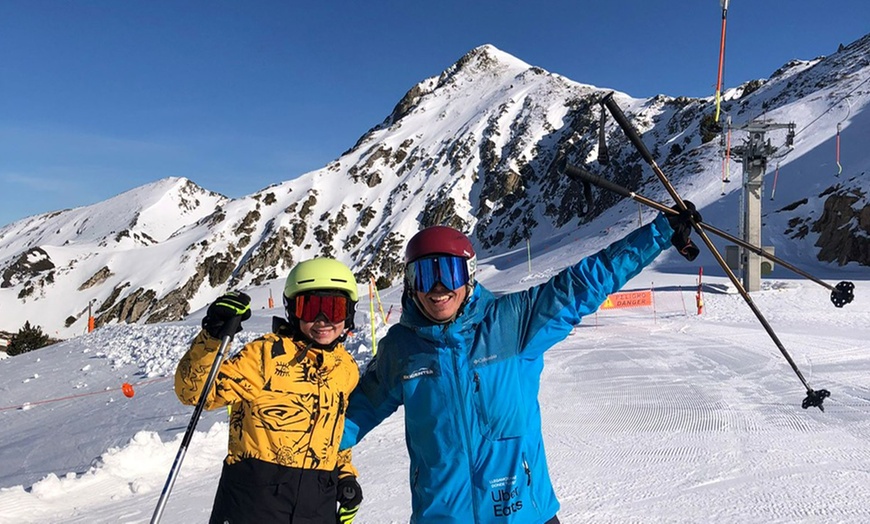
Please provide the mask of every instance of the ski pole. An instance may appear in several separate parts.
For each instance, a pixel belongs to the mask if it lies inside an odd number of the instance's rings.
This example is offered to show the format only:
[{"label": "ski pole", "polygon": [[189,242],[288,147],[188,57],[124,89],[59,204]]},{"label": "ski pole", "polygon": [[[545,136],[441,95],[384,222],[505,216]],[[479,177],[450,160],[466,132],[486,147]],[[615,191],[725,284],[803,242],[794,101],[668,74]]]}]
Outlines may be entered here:
[{"label": "ski pole", "polygon": [[[828,390],[813,390],[809,385],[792,358],[767,321],[737,278],[700,225],[690,215],[690,222],[694,230],[703,241],[727,276],[755,315],[763,327],[789,364],[803,385],[806,389],[807,396],[801,404],[804,409],[812,406],[824,411],[823,400],[831,394]],[[653,170],[657,177],[676,203],[680,210],[687,211],[687,206],[656,162],[638,134],[625,115],[613,99],[613,91],[602,98],[600,102],[609,111],[635,148],[645,161]]]},{"label": "ski pole", "polygon": [[150,524],[157,524],[160,520],[170,493],[173,487],[200,416],[204,408],[206,399],[215,379],[225,353],[241,323],[241,316],[237,315],[228,320],[224,326],[221,345],[216,353],[212,366],[181,443],[151,519]]},{"label": "ski pole", "polygon": [[[734,243],[782,266],[822,286],[831,291],[831,301],[837,307],[841,307],[853,301],[854,296],[854,283],[847,281],[841,281],[835,286],[826,283],[756,246],[731,235],[705,222],[698,222],[698,225],[707,231]],[[577,166],[570,165],[563,159],[558,167],[563,172],[574,180],[587,182],[638,202],[666,214],[677,215],[678,211],[661,203],[638,194]]]}]

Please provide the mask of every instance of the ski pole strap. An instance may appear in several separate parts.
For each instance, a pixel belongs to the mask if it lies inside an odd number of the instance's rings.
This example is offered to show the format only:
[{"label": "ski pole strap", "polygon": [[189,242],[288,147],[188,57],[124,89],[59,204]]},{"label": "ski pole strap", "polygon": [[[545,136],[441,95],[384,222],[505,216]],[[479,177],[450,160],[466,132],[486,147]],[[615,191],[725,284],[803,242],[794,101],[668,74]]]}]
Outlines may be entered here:
[{"label": "ski pole strap", "polygon": [[598,156],[597,159],[600,165],[605,165],[609,164],[609,154],[607,149],[605,128],[606,120],[606,112],[602,106],[600,113],[599,126]]},{"label": "ski pole strap", "polygon": [[817,407],[824,412],[824,408],[823,403],[824,399],[830,396],[830,392],[824,389],[816,390],[809,389],[807,392],[807,396],[802,403],[802,408],[806,409],[809,407]]},{"label": "ski pole strap", "polygon": [[[568,176],[572,180],[582,187],[583,195],[586,204],[585,210],[581,208],[577,213],[582,216],[591,211],[594,204],[594,199],[590,182],[603,188],[611,189],[605,185],[609,182],[597,175],[593,175],[584,169],[573,166],[567,163],[567,159],[564,158],[558,161],[557,169]],[[623,190],[626,192],[623,196],[632,196],[627,190]],[[618,189],[612,189],[621,194]],[[613,186],[620,189],[620,186]]]}]

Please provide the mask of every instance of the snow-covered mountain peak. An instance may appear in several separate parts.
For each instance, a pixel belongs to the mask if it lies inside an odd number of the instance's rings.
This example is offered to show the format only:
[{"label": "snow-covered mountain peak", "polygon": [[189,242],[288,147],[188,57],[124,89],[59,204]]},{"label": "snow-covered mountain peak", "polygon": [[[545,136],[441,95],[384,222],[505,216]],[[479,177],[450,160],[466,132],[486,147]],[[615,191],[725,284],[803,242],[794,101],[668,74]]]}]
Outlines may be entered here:
[{"label": "snow-covered mountain peak", "polygon": [[[558,171],[559,160],[565,159],[650,198],[668,202],[670,198],[611,118],[605,128],[611,163],[598,165],[600,97],[607,92],[534,67],[488,44],[471,50],[442,72],[413,86],[383,122],[364,134],[354,146],[324,168],[273,185],[241,198],[229,199],[180,178],[165,178],[91,206],[31,217],[0,229],[0,307],[9,312],[0,321],[0,329],[15,331],[26,319],[62,335],[82,332],[86,304],[95,304],[97,323],[173,321],[199,309],[226,290],[270,286],[280,296],[281,280],[296,262],[316,256],[333,256],[350,265],[363,285],[373,277],[381,288],[394,284],[402,275],[402,249],[407,239],[422,227],[440,223],[461,229],[471,236],[483,265],[525,245],[545,246],[548,239],[578,233],[591,250],[602,246],[600,229],[649,219],[652,214],[608,192],[579,188]],[[812,264],[833,245],[843,244],[843,230],[856,239],[838,264],[870,259],[862,250],[859,216],[867,200],[851,196],[870,188],[860,177],[870,157],[852,156],[841,179],[835,179],[827,152],[839,122],[843,121],[843,150],[857,156],[862,128],[867,130],[866,103],[870,65],[862,52],[867,38],[827,58],[791,63],[779,76],[728,90],[721,109],[738,125],[761,117],[795,122],[799,130],[796,143],[783,162],[790,174],[803,168],[818,175],[811,184],[790,183],[776,190],[785,203],[809,202],[766,215],[767,237],[780,253],[799,243],[798,255]],[[664,96],[640,100],[616,91],[614,97],[679,191],[709,214],[711,206],[727,206],[725,227],[737,226],[739,184],[722,185],[722,150],[704,125],[713,113],[712,100]],[[836,221],[821,217],[835,183],[841,188]]]},{"label": "snow-covered mountain peak", "polygon": [[525,62],[501,50],[490,44],[485,44],[471,50],[463,56],[454,64],[443,72],[440,77],[443,81],[454,78],[458,75],[464,75],[471,78],[478,77],[484,74],[490,74],[496,76],[502,76],[506,74],[518,74],[532,67]]},{"label": "snow-covered mountain peak", "polygon": [[0,254],[36,245],[63,246],[94,243],[105,245],[128,238],[144,244],[159,242],[166,239],[179,229],[202,218],[228,199],[224,196],[205,190],[186,178],[168,177],[132,189],[96,204],[29,217],[13,223],[0,230]]}]

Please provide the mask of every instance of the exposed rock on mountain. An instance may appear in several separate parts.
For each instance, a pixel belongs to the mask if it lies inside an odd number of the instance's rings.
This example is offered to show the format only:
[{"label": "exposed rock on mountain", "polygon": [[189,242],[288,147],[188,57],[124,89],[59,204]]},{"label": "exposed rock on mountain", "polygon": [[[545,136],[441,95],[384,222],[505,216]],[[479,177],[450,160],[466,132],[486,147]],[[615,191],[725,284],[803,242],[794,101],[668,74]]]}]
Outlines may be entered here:
[{"label": "exposed rock on mountain", "polygon": [[[670,201],[665,192],[611,118],[605,126],[610,164],[597,165],[600,97],[610,91],[579,83],[529,65],[487,44],[472,50],[440,74],[412,86],[386,119],[366,132],[354,146],[324,168],[232,200],[180,178],[163,179],[90,206],[31,217],[0,228],[0,304],[11,313],[0,320],[0,329],[15,331],[26,318],[62,334],[81,333],[87,304],[95,304],[98,325],[119,322],[157,322],[183,318],[227,289],[261,285],[284,277],[296,261],[316,256],[334,256],[349,264],[361,279],[375,278],[382,287],[401,280],[403,244],[422,227],[445,223],[469,233],[483,258],[517,247],[527,239],[579,226],[595,219],[621,201],[615,194],[576,187],[555,168],[563,158],[653,199]],[[855,124],[868,121],[858,108],[867,102],[870,38],[863,38],[828,58],[788,62],[769,79],[755,80],[725,93],[723,109],[738,124],[762,117],[793,120],[807,130],[783,160],[785,167],[812,169],[832,138],[833,112],[848,96]],[[646,100],[615,92],[614,99],[624,110],[674,184],[701,207],[719,196],[722,149],[703,124],[713,110],[712,100],[660,95]],[[862,170],[843,177],[835,189],[823,194],[809,186],[784,189],[787,201],[803,203],[766,214],[766,233],[773,242],[801,243],[799,251],[825,262],[869,264],[867,182]],[[41,301],[62,301],[69,306],[58,318],[40,318]],[[722,200],[737,208],[739,184],[731,184]]]},{"label": "exposed rock on mountain", "polygon": [[819,260],[838,263],[843,266],[851,261],[870,267],[870,204],[867,203],[866,192],[856,187],[851,188],[835,190],[825,198],[823,215],[812,226],[812,231],[820,234],[814,245],[820,248],[818,255]]}]

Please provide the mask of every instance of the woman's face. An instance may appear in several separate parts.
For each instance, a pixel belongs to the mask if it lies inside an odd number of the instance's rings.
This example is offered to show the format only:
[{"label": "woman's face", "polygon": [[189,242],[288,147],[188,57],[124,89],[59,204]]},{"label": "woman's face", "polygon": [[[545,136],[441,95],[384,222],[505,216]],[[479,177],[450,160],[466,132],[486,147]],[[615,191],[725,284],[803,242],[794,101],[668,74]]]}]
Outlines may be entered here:
[{"label": "woman's face", "polygon": [[314,322],[307,322],[299,320],[300,331],[311,340],[320,345],[328,345],[334,342],[343,332],[345,328],[345,320],[338,323],[331,323],[326,319],[325,315],[321,314],[316,318]]}]

